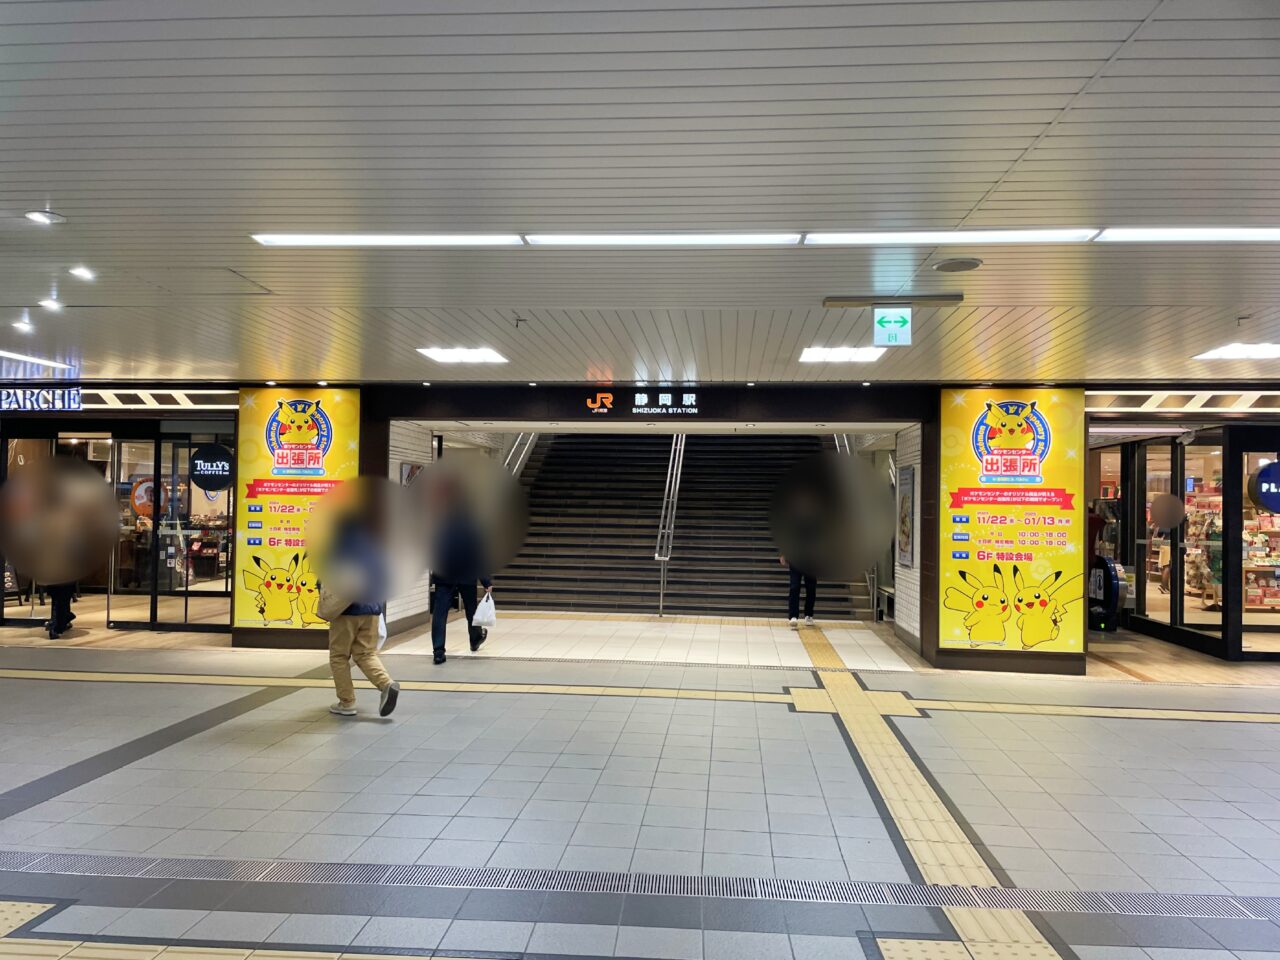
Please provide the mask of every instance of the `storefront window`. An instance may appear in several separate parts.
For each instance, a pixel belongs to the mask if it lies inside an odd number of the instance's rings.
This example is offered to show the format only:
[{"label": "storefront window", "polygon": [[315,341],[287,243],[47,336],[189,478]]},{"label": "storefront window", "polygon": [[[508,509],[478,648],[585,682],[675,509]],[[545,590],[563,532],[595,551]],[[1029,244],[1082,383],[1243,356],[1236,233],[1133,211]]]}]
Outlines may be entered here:
[{"label": "storefront window", "polygon": [[1186,509],[1184,529],[1183,576],[1184,624],[1194,629],[1221,630],[1222,620],[1223,517],[1222,448],[1218,445],[1196,445],[1187,446],[1184,455],[1184,498]]},{"label": "storefront window", "polygon": [[1173,532],[1159,529],[1151,521],[1150,510],[1152,502],[1159,495],[1172,492],[1172,470],[1171,447],[1166,444],[1152,445],[1142,448],[1145,465],[1146,488],[1145,492],[1146,514],[1146,531],[1145,542],[1140,542],[1139,565],[1145,578],[1144,605],[1143,613],[1149,618],[1166,624],[1171,622],[1173,570]]},{"label": "storefront window", "polygon": [[1242,582],[1243,588],[1242,645],[1245,652],[1280,652],[1280,632],[1271,632],[1280,629],[1280,515],[1267,508],[1275,505],[1270,489],[1260,492],[1255,488],[1260,477],[1268,483],[1268,475],[1262,469],[1280,460],[1276,452],[1262,453],[1251,452],[1244,454],[1242,513]]}]

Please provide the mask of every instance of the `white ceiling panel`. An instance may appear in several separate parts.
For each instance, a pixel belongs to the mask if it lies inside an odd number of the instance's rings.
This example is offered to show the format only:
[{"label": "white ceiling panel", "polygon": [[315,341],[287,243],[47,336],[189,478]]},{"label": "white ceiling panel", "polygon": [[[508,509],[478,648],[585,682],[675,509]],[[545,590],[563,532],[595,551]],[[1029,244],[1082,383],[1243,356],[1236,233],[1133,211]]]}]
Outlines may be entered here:
[{"label": "white ceiling panel", "polygon": [[[358,250],[260,248],[252,232],[391,232],[904,229],[1157,225],[1280,225],[1280,5],[1273,0],[946,0],[931,2],[572,0],[62,0],[0,3],[0,351],[60,359],[88,379],[538,380],[667,379],[707,381],[1170,380],[1274,377],[1274,363],[1192,361],[1192,355],[1230,341],[1280,341],[1280,246],[1243,244],[653,250]],[[960,306],[917,307],[915,343],[870,365],[800,365],[802,347],[870,343],[869,310],[823,310],[823,296],[963,293]],[[483,345],[511,358],[501,367],[439,366],[415,348]],[[930,267],[948,255],[982,258],[978,272],[943,276]],[[48,369],[0,358],[0,379],[48,375]],[[23,211],[49,207],[69,220],[48,229],[27,223]],[[91,285],[66,274],[78,262],[99,272]],[[55,316],[33,305],[53,294],[68,306]],[[25,315],[35,324],[30,334],[10,326]]]}]

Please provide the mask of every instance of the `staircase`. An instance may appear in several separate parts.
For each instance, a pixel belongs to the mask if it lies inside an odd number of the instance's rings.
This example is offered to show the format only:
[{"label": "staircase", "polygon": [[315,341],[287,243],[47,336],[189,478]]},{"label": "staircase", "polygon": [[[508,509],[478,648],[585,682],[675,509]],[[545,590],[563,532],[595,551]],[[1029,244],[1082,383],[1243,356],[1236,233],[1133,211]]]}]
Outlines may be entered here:
[{"label": "staircase", "polygon": [[[672,436],[564,434],[539,437],[520,479],[529,497],[529,532],[521,552],[499,575],[500,602],[513,608],[657,613],[659,568],[653,557]],[[778,481],[795,463],[824,449],[824,439],[816,436],[688,436],[665,603],[667,613],[784,617],[788,582],[787,569],[779,564],[769,527],[769,504]],[[865,583],[855,584],[856,596],[847,585],[819,584],[817,615],[820,619],[870,617],[871,600]]]},{"label": "staircase", "polygon": [[[785,617],[789,570],[780,563],[770,530],[770,503],[780,480],[796,463],[831,447],[822,437],[805,435],[688,435],[665,605],[667,612],[769,617]],[[870,618],[871,602],[865,582],[860,584],[859,610],[849,585],[819,582],[816,614],[819,619]]]},{"label": "staircase", "polygon": [[501,605],[529,609],[657,612],[659,572],[653,557],[672,436],[562,434],[540,436],[520,476],[530,502],[527,540],[516,558],[496,575]]}]

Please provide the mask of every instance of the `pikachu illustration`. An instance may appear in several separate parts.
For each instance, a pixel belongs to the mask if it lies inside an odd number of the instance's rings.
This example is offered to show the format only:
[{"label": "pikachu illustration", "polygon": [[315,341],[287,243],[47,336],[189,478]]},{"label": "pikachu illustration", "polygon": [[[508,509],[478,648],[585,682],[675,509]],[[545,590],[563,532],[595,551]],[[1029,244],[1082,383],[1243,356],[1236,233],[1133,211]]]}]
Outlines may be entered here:
[{"label": "pikachu illustration", "polygon": [[256,607],[264,623],[291,622],[294,618],[294,606],[297,599],[295,580],[299,565],[299,556],[295,553],[287,567],[274,567],[257,555],[252,556],[253,563],[262,571],[260,575],[247,569],[243,571],[244,586],[257,594]]},{"label": "pikachu illustration", "polygon": [[1020,415],[1009,414],[993,401],[986,401],[985,421],[987,426],[987,439],[989,447],[993,450],[1023,450],[1031,446],[1034,441],[1034,432],[1026,418],[1036,410],[1036,401],[1031,402]]},{"label": "pikachu illustration", "polygon": [[282,399],[278,400],[277,413],[280,443],[286,445],[316,445],[319,435],[319,426],[316,415],[320,408],[321,401],[287,401]]},{"label": "pikachu illustration", "polygon": [[303,553],[295,584],[296,606],[303,626],[328,623],[317,614],[320,592],[320,583],[318,573],[311,568],[308,555]]},{"label": "pikachu illustration", "polygon": [[948,609],[966,614],[963,623],[968,632],[971,645],[1003,645],[1005,641],[1005,625],[1012,615],[1003,574],[998,564],[993,564],[994,579],[992,585],[986,584],[974,574],[961,570],[959,575],[966,585],[972,589],[968,592],[959,587],[951,586],[945,592],[943,605]]},{"label": "pikachu illustration", "polygon": [[1062,571],[1055,571],[1037,584],[1028,585],[1016,564],[1013,568],[1013,577],[1015,588],[1014,609],[1017,616],[1016,625],[1020,631],[1022,644],[1024,649],[1057,639],[1069,604],[1082,599],[1082,593],[1075,593],[1084,577],[1080,574],[1061,581]]}]

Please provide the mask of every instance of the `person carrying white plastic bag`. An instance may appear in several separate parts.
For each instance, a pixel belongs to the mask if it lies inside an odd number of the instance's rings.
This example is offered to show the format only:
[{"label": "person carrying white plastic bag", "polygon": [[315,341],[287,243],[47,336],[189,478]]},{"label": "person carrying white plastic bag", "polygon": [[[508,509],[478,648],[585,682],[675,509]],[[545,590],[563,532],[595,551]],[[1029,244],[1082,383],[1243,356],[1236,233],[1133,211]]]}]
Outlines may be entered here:
[{"label": "person carrying white plastic bag", "polygon": [[475,613],[472,618],[472,624],[477,627],[486,628],[496,625],[496,610],[491,591],[487,591],[477,605]]}]

